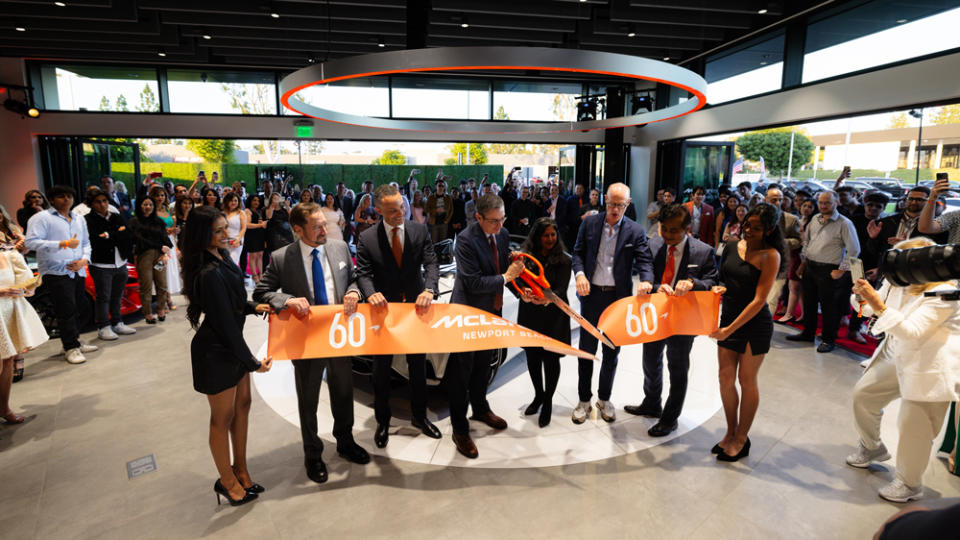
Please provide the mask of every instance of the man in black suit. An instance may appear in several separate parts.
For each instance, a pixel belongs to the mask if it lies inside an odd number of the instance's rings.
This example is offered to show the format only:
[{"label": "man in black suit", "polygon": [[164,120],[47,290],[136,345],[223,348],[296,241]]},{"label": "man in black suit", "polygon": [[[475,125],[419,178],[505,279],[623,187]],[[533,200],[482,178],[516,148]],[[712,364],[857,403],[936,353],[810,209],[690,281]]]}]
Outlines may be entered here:
[{"label": "man in black suit", "polygon": [[[311,305],[342,304],[347,318],[354,313],[361,296],[357,285],[351,254],[345,242],[337,238],[327,236],[327,224],[320,206],[315,203],[302,203],[295,206],[290,214],[290,224],[300,240],[273,252],[270,263],[253,292],[255,302],[269,303],[274,310],[292,309],[298,317],[306,315]],[[354,419],[353,404],[352,359],[347,357],[293,360],[300,421],[308,478],[320,484],[329,478],[322,458],[323,444],[317,433],[317,411],[320,391],[325,369],[334,423],[333,434],[337,441],[337,454],[352,462],[363,465],[371,461],[368,453],[354,441],[352,432]]]},{"label": "man in black suit", "polygon": [[521,198],[513,203],[511,212],[509,215],[511,231],[515,234],[526,236],[533,224],[539,216],[540,212],[536,205],[530,198],[530,186],[523,186],[521,190]]},{"label": "man in black suit", "polygon": [[[476,206],[476,223],[470,225],[457,239],[455,255],[458,269],[450,303],[468,305],[501,316],[504,286],[518,277],[524,268],[521,260],[509,263],[509,233],[503,226],[505,215],[502,199],[495,194],[485,194],[478,199]],[[468,405],[472,406],[474,419],[485,423],[495,429],[505,429],[508,423],[491,411],[486,395],[491,362],[495,353],[496,349],[451,354],[444,375],[444,382],[448,390],[453,438],[459,452],[470,459],[478,457],[478,451],[470,435],[467,414]]]},{"label": "man in black suit", "polygon": [[[369,303],[376,308],[386,309],[389,302],[415,302],[419,312],[428,308],[437,295],[439,269],[429,232],[425,225],[405,220],[401,193],[394,185],[379,186],[374,194],[375,209],[383,218],[379,224],[364,231],[359,237],[357,252],[357,281],[361,291]],[[391,374],[392,355],[375,358],[373,373],[377,427],[374,439],[378,448],[385,448],[389,439]],[[426,418],[425,354],[407,354],[406,358],[411,388],[412,425],[429,437],[439,439],[442,433]],[[421,270],[422,265],[426,275]]]},{"label": "man in black suit", "polygon": [[875,279],[877,267],[881,256],[894,245],[904,240],[918,236],[927,236],[940,245],[948,242],[947,234],[943,232],[936,234],[925,234],[920,232],[917,227],[920,215],[930,194],[930,188],[923,186],[913,186],[908,193],[904,211],[881,219],[868,222],[865,227],[869,237],[868,245],[875,259],[868,261],[864,256],[864,267],[868,275],[868,279]]},{"label": "man in black suit", "polygon": [[[642,226],[623,215],[630,203],[630,188],[622,183],[614,183],[608,188],[605,199],[605,213],[592,215],[584,219],[579,230],[572,257],[572,265],[576,278],[577,293],[580,298],[582,315],[595,326],[598,322],[601,314],[610,304],[632,294],[632,275],[638,272],[640,280],[636,295],[647,295],[652,289],[653,277],[652,256]],[[603,346],[603,358],[600,371],[597,406],[603,419],[608,422],[615,421],[615,408],[610,400],[620,347],[613,349]],[[591,410],[593,361],[579,359],[579,402],[572,415],[572,420],[576,425],[585,422]],[[580,332],[579,349],[592,354],[596,353],[598,339],[586,332]]]},{"label": "man in black suit", "polygon": [[[659,213],[660,235],[650,239],[650,248],[653,255],[653,291],[681,297],[690,291],[706,291],[718,284],[719,278],[714,249],[709,245],[689,236],[692,218],[686,207],[680,204],[671,204],[662,208]],[[686,393],[690,354],[695,336],[675,335],[662,340],[643,344],[644,398],[639,406],[625,405],[624,410],[631,414],[659,418],[659,422],[648,430],[649,436],[662,437],[676,430]],[[662,382],[662,357],[665,348],[670,378],[670,392],[665,406],[661,408]]]}]

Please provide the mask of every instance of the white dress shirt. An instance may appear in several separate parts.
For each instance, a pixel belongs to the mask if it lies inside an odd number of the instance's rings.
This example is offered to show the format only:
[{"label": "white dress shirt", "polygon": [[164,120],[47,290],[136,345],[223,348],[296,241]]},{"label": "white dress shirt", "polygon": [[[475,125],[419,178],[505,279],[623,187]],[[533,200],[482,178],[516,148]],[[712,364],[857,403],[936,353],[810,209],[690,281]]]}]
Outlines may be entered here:
[{"label": "white dress shirt", "polygon": [[[326,296],[329,304],[334,304],[338,303],[335,291],[331,268],[325,253],[325,246],[321,245],[316,248],[320,259],[325,279]],[[311,295],[308,299],[312,305],[314,300],[313,269],[313,256],[312,252],[314,248],[304,243],[303,240],[299,240],[301,253],[302,257],[307,281]]]}]

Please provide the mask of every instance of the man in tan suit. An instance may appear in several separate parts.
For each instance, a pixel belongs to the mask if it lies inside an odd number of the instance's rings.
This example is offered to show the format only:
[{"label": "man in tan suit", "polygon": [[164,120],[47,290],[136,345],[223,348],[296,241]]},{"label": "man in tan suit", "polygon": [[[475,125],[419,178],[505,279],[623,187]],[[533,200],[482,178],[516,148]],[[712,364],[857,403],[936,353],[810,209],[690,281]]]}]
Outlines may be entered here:
[{"label": "man in tan suit", "polygon": [[784,238],[786,250],[785,256],[788,260],[781,266],[782,270],[777,275],[767,299],[767,304],[771,314],[775,316],[780,297],[786,283],[791,262],[789,258],[792,252],[801,247],[801,235],[798,216],[782,211],[783,193],[779,188],[770,187],[765,194],[765,202],[774,206],[781,210],[781,215],[779,223],[779,227]]}]

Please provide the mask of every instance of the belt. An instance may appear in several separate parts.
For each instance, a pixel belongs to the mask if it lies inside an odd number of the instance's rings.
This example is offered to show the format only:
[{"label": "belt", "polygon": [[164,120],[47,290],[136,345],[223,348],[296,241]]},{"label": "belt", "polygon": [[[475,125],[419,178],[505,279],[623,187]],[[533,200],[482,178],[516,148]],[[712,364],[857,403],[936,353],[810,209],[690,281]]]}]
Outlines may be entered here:
[{"label": "belt", "polygon": [[595,290],[603,292],[608,292],[617,290],[615,286],[605,286],[595,285],[591,283],[590,288],[591,286],[591,290]]},{"label": "belt", "polygon": [[830,267],[834,267],[835,268],[839,267],[839,264],[829,263],[823,263],[816,261],[808,259],[807,258],[806,262],[808,266]]}]

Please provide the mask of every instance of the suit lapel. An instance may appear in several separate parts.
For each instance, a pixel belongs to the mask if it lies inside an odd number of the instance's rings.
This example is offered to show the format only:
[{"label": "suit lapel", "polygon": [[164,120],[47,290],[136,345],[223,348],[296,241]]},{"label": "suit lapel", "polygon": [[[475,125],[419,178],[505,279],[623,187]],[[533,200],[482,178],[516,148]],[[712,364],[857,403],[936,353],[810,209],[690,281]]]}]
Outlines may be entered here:
[{"label": "suit lapel", "polygon": [[333,280],[334,298],[335,299],[329,303],[336,304],[341,302],[340,296],[341,292],[338,282],[337,276],[339,269],[337,263],[340,261],[335,259],[331,253],[330,245],[324,245],[324,251],[330,270],[331,276],[329,277]]},{"label": "suit lapel", "polygon": [[411,234],[411,229],[410,225],[412,222],[404,221],[404,240],[402,254],[401,258],[402,264],[401,270],[412,267],[411,266],[414,262],[414,257],[416,253],[414,243]]},{"label": "suit lapel", "polygon": [[292,291],[295,295],[304,297],[311,300],[314,298],[313,291],[309,290],[309,283],[306,276],[300,242],[296,242],[287,249],[285,263],[292,280]]},{"label": "suit lapel", "polygon": [[666,263],[666,259],[667,247],[665,243],[656,239],[655,239],[650,242],[657,242],[652,247],[656,249],[654,252],[654,270],[655,280],[659,282],[662,278]]},{"label": "suit lapel", "polygon": [[677,282],[681,279],[686,279],[689,277],[688,266],[690,258],[691,246],[691,238],[687,238],[685,243],[683,252],[681,256],[680,265],[677,274]]}]

